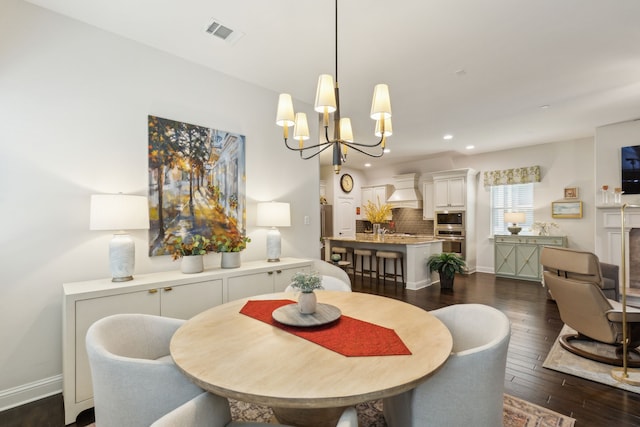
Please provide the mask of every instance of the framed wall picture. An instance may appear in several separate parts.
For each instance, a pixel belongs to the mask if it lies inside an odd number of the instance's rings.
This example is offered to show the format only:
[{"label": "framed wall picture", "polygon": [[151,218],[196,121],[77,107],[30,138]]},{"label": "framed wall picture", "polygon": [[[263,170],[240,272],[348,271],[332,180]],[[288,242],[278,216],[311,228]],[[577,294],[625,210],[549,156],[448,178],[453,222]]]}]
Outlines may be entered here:
[{"label": "framed wall picture", "polygon": [[576,187],[568,187],[564,188],[564,198],[567,199],[577,199],[578,197],[578,188]]},{"label": "framed wall picture", "polygon": [[552,218],[582,218],[582,201],[560,201],[556,202],[552,202]]}]

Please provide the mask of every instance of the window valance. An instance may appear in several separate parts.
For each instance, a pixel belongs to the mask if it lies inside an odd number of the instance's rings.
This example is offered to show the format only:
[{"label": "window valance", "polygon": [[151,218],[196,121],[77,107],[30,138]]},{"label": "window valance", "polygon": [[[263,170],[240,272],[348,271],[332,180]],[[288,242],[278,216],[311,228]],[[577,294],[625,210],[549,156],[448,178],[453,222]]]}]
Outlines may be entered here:
[{"label": "window valance", "polygon": [[540,166],[529,166],[531,167],[516,168],[504,170],[486,171],[484,173],[484,186],[486,187],[500,185],[509,185],[531,183],[541,181]]}]

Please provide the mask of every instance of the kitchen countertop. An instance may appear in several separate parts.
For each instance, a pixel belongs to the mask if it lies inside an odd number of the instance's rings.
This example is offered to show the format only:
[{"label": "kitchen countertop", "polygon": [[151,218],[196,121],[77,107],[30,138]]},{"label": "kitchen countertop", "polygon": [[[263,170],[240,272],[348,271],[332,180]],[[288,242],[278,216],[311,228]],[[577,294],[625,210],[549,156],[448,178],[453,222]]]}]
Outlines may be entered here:
[{"label": "kitchen countertop", "polygon": [[328,237],[327,239],[334,241],[357,242],[361,243],[384,244],[411,245],[415,245],[443,241],[439,239],[435,239],[432,235],[404,235],[386,234],[377,239],[373,234],[363,233],[357,233],[355,238],[351,237]]}]

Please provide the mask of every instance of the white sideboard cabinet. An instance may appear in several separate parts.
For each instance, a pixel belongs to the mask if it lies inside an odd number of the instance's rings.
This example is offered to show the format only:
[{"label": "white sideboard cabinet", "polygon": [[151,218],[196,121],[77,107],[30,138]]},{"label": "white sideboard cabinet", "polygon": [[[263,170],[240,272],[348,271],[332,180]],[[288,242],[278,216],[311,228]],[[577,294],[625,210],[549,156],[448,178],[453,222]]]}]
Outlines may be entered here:
[{"label": "white sideboard cabinet", "polygon": [[90,325],[98,319],[114,314],[125,313],[143,313],[183,319],[187,319],[209,308],[235,299],[284,290],[296,271],[311,271],[312,260],[284,258],[280,262],[250,261],[235,269],[212,269],[196,274],[184,274],[174,271],[136,275],[133,281],[114,283],[109,278],[63,284],[63,391],[65,415],[65,424],[74,423],[79,412],[93,407],[93,396],[89,365],[85,347],[85,336]]}]

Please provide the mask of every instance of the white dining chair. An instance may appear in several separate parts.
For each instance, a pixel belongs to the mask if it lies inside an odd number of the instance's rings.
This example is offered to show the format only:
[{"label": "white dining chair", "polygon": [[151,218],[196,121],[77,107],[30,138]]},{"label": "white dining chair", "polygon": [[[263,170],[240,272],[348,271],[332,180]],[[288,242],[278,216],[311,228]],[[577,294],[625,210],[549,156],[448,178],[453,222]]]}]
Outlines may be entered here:
[{"label": "white dining chair", "polygon": [[[343,281],[332,276],[321,275],[322,281],[321,283],[323,290],[341,291],[350,292],[352,291],[351,286]],[[285,292],[297,292],[298,290],[290,283],[285,290]]]},{"label": "white dining chair", "polygon": [[346,271],[334,264],[319,259],[315,259],[313,265],[312,269],[316,271],[321,275],[326,276],[331,276],[336,278],[340,280],[349,285],[349,288],[351,288],[351,280],[349,276]]},{"label": "white dining chair", "polygon": [[177,369],[169,354],[169,344],[174,332],[185,322],[182,320],[142,314],[117,314],[100,319],[89,327],[86,337],[86,346],[93,384],[96,425],[102,427],[146,427],[162,416],[204,392]]},{"label": "white dining chair", "polygon": [[413,390],[383,400],[383,412],[388,427],[471,426],[497,427],[503,425],[503,398],[507,351],[510,338],[510,322],[506,315],[492,307],[479,304],[458,304],[431,311],[451,332],[453,339],[453,348],[450,356],[442,367]]},{"label": "white dining chair", "polygon": [[[242,421],[231,421],[231,415],[227,399],[210,393],[205,392],[197,396],[164,416],[152,424],[151,427],[247,427],[268,426],[275,427],[284,425],[271,423],[267,424],[261,423]],[[358,427],[357,413],[354,407],[348,407],[342,414],[336,426],[337,427]]]}]

